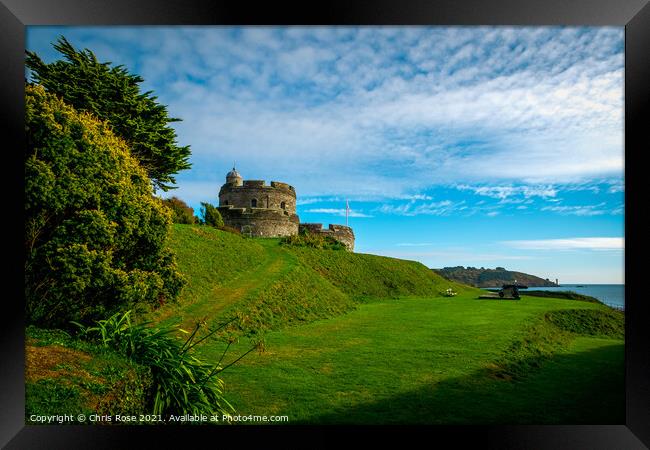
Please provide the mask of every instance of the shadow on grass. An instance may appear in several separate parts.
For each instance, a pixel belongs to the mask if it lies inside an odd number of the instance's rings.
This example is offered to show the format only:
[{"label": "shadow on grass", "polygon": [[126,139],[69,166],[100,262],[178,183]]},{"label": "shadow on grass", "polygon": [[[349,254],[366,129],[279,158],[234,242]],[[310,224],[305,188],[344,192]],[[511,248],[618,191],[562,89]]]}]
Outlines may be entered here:
[{"label": "shadow on grass", "polygon": [[325,415],[315,416],[304,423],[321,424],[570,424],[625,424],[624,355],[624,344],[617,342],[578,353],[568,353],[557,354],[524,379],[517,381],[508,381],[492,377],[487,369],[478,371],[467,377],[451,379],[413,391],[403,393],[374,402],[356,405]]}]

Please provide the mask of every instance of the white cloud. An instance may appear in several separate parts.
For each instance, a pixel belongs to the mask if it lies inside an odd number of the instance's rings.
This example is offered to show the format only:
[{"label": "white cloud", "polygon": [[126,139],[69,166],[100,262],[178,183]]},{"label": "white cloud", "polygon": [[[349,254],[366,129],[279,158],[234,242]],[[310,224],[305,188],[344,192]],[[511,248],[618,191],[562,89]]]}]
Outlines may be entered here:
[{"label": "white cloud", "polygon": [[[606,175],[623,176],[623,28],[501,27],[156,27],[91,30],[82,28],[68,34],[73,43],[100,49],[118,64],[120,54],[146,81],[143,87],[154,90],[171,114],[184,120],[175,124],[181,144],[192,145],[193,159],[222,170],[235,158],[243,171],[290,181],[305,195],[375,195],[398,199],[438,184],[459,183],[486,189],[481,195],[505,198],[518,195],[550,198],[556,194],[543,186],[560,182],[575,183]],[[207,182],[196,173],[191,182]],[[529,190],[508,183],[529,184]]]},{"label": "white cloud", "polygon": [[620,182],[613,182],[612,184],[611,182],[609,189],[608,188],[608,193],[616,193],[623,192],[625,191],[625,187],[624,183]]},{"label": "white cloud", "polygon": [[588,237],[586,238],[574,238],[556,239],[534,240],[523,240],[503,241],[502,243],[511,247],[524,250],[624,250],[624,238],[618,237]]},{"label": "white cloud", "polygon": [[469,190],[478,195],[488,196],[492,198],[504,200],[512,196],[522,196],[527,199],[531,197],[540,197],[542,198],[555,197],[557,193],[557,189],[551,186],[473,186],[461,184],[456,186],[457,189],[462,190]]},{"label": "white cloud", "polygon": [[428,215],[443,216],[449,215],[457,211],[466,209],[465,201],[455,202],[448,200],[420,204],[416,204],[414,199],[409,202],[397,205],[388,203],[383,204],[376,210],[382,213],[406,216]]},{"label": "white cloud", "polygon": [[[347,215],[345,209],[323,208],[316,208],[314,209],[309,209],[304,212],[312,213],[331,214],[344,217]],[[350,218],[351,217],[368,218],[374,217],[372,215],[368,215],[358,211],[350,210],[348,214]]]},{"label": "white cloud", "polygon": [[545,206],[540,209],[543,211],[550,211],[565,215],[588,216],[593,216],[606,214],[608,211],[604,209],[605,203],[601,203],[596,205],[585,205],[563,206]]}]

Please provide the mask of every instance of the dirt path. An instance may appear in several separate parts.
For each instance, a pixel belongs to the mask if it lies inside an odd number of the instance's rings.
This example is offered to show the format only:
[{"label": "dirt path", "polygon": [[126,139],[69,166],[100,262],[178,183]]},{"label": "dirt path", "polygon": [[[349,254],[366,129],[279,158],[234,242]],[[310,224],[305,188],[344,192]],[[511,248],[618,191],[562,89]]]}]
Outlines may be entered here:
[{"label": "dirt path", "polygon": [[295,263],[294,258],[287,252],[276,246],[266,246],[266,259],[257,269],[244,273],[222,285],[215,286],[212,290],[212,294],[202,301],[190,304],[183,308],[177,313],[176,318],[181,317],[181,328],[188,330],[193,329],[197,321],[205,321],[212,322],[219,319],[227,311],[239,302],[248,298],[286,273]]}]

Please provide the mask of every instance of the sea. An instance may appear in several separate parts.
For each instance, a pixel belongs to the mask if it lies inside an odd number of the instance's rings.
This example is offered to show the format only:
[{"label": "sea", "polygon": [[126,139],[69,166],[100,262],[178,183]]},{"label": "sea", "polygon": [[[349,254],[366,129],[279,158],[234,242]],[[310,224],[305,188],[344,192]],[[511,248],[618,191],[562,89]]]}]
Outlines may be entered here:
[{"label": "sea", "polygon": [[[564,284],[557,287],[530,287],[529,290],[554,291],[572,291],[581,294],[590,296],[595,298],[607,305],[619,309],[625,309],[625,284]],[[525,290],[520,292],[525,295]]]}]

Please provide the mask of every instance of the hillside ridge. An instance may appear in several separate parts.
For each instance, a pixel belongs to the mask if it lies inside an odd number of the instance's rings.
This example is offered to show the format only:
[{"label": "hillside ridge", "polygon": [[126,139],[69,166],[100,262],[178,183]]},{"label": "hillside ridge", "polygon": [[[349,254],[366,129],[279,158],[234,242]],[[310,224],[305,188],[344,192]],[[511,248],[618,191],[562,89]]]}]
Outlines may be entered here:
[{"label": "hillside ridge", "polygon": [[477,268],[469,266],[466,268],[462,266],[457,266],[453,267],[445,267],[441,269],[430,269],[446,279],[476,287],[484,288],[493,287],[500,287],[504,284],[508,284],[512,283],[516,280],[518,284],[524,285],[530,287],[549,287],[556,286],[555,282],[533,275],[520,272],[507,270],[501,266],[494,269]]},{"label": "hillside ridge", "polygon": [[267,238],[247,238],[209,227],[175,224],[168,244],[177,256],[179,270],[189,281],[177,304],[166,305],[151,315],[155,322],[179,321],[190,329],[193,322],[205,320],[213,326],[236,317],[236,331],[248,334],[340,315],[352,310],[369,299],[394,298],[410,296],[442,297],[449,288],[458,293],[472,291],[471,287],[444,279],[418,262],[352,252],[280,245],[279,239]]}]

